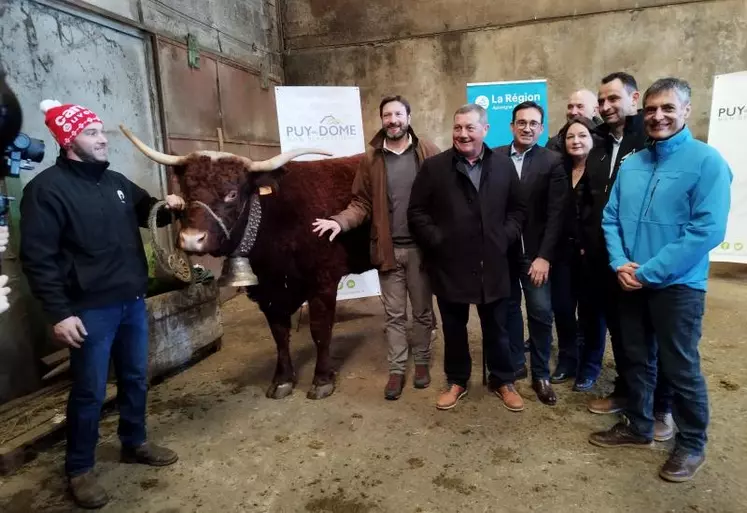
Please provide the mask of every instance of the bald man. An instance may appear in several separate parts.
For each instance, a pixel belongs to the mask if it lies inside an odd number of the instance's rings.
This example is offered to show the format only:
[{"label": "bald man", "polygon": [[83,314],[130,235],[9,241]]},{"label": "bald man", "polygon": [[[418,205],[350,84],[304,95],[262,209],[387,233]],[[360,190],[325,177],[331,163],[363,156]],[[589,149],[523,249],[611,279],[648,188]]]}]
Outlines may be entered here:
[{"label": "bald man", "polygon": [[[593,92],[587,89],[582,89],[576,91],[569,96],[566,113],[567,121],[577,116],[582,116],[592,120],[596,125],[600,125],[603,121],[599,116],[598,102],[597,95]],[[546,146],[549,149],[560,152],[562,147],[558,134],[549,140]]]}]

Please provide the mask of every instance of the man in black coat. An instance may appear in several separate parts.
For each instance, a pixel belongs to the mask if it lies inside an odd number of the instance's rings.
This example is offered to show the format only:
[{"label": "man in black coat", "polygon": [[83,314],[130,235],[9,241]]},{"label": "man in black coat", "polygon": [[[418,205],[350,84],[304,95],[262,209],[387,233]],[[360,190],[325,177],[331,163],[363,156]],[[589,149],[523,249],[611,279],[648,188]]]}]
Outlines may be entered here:
[{"label": "man in black coat", "polygon": [[[56,164],[39,173],[25,188],[21,204],[21,263],[32,292],[41,304],[56,341],[69,347],[72,382],[67,408],[67,439],[65,468],[72,497],[80,507],[99,508],[108,503],[108,495],[94,477],[95,451],[98,441],[98,425],[105,394],[110,360],[114,363],[117,379],[117,399],[120,417],[118,430],[122,462],[162,466],[173,464],[178,458],[172,450],[155,445],[147,439],[146,426],[148,355],[148,322],[145,301],[148,279],[148,269],[139,227],[146,227],[150,211],[158,200],[120,174],[109,169],[107,140],[102,122],[97,115],[85,107],[46,100],[41,104],[46,124],[61,147]],[[186,203],[175,194],[165,197],[169,208],[182,210]],[[162,211],[157,218],[160,226],[171,221],[168,212]]]},{"label": "man in black coat", "polygon": [[[593,202],[589,230],[585,237],[588,242],[587,259],[594,275],[600,278],[594,281],[594,299],[590,303],[598,308],[587,313],[590,318],[603,319],[609,331],[617,373],[613,392],[607,397],[592,400],[587,407],[591,412],[599,414],[614,414],[623,410],[628,394],[628,385],[624,378],[627,364],[620,332],[621,328],[618,310],[619,296],[622,292],[615,272],[609,268],[609,258],[601,225],[603,211],[621,164],[629,155],[644,148],[647,140],[643,120],[643,112],[638,110],[639,92],[635,77],[623,72],[608,74],[602,79],[598,95],[600,113],[606,123],[596,128],[605,141],[601,144],[595,144],[588,158],[586,171],[589,176]],[[668,440],[674,435],[671,411],[671,390],[662,379],[658,379],[655,394],[655,440],[660,441]]]},{"label": "man in black coat", "polygon": [[478,105],[468,104],[455,111],[453,130],[453,148],[425,160],[413,186],[408,211],[408,220],[412,235],[423,251],[425,264],[441,313],[445,347],[444,365],[448,386],[437,402],[437,409],[451,409],[466,394],[472,367],[468,342],[467,326],[470,305],[476,303],[483,331],[483,350],[486,358],[491,388],[510,411],[521,411],[524,407],[523,400],[514,387],[514,370],[505,326],[508,296],[510,291],[507,260],[507,248],[519,238],[525,209],[521,195],[519,181],[508,157],[490,150],[483,142],[489,128],[486,111]]},{"label": "man in black coat", "polygon": [[553,406],[557,399],[550,383],[550,370],[549,361],[551,357],[553,313],[549,276],[551,271],[551,264],[560,241],[569,189],[567,177],[561,157],[558,153],[536,144],[543,130],[544,114],[542,107],[534,102],[524,102],[514,108],[511,126],[514,137],[512,144],[497,148],[496,152],[511,158],[516,175],[520,178],[521,190],[527,206],[527,213],[521,238],[510,249],[510,266],[511,294],[508,313],[508,328],[514,364],[519,377],[525,376],[524,327],[521,306],[522,291],[526,304],[530,341],[532,386],[541,402]]}]

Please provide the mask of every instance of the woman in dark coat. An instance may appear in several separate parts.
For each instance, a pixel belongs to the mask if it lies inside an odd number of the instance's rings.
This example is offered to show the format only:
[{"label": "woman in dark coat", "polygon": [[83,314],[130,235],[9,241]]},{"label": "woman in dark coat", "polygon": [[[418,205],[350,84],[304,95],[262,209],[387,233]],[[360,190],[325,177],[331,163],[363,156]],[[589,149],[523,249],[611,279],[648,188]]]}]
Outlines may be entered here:
[{"label": "woman in dark coat", "polygon": [[586,165],[588,156],[595,143],[595,125],[585,117],[577,117],[570,120],[560,132],[561,149],[571,191],[566,211],[565,228],[551,276],[552,282],[552,299],[559,347],[558,364],[552,378],[552,383],[561,383],[575,377],[574,391],[589,391],[599,377],[604,352],[605,326],[602,317],[588,315],[588,302],[592,296],[590,292],[595,282],[585,261],[585,246],[591,215],[591,192]]}]

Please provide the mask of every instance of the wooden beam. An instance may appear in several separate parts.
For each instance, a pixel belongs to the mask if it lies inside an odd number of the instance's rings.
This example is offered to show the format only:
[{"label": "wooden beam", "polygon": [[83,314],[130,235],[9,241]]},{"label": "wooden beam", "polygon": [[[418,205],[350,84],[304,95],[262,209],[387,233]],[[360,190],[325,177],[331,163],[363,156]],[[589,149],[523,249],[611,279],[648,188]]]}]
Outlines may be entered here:
[{"label": "wooden beam", "polygon": [[[45,420],[28,430],[4,443],[0,447],[0,475],[6,475],[15,471],[25,463],[27,454],[33,449],[33,445],[40,440],[62,429],[66,424],[66,417],[62,414],[57,414],[51,413],[45,417]],[[118,390],[114,384],[107,384],[107,388],[105,397],[104,404],[111,402],[115,398]],[[64,411],[64,402],[59,404],[57,409]]]},{"label": "wooden beam", "polygon": [[67,348],[58,351],[42,358],[42,362],[48,367],[52,367],[61,363],[69,359],[70,355],[70,350]]}]

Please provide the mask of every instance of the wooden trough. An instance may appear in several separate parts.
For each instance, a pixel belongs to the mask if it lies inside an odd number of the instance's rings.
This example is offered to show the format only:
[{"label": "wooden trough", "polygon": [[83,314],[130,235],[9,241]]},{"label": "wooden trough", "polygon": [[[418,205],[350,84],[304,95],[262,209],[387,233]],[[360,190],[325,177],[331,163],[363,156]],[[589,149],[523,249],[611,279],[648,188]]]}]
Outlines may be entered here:
[{"label": "wooden trough", "polygon": [[220,290],[215,279],[205,283],[198,283],[185,288],[157,295],[146,300],[148,310],[150,337],[149,364],[149,379],[152,380],[173,373],[211,349],[219,349],[223,331],[223,327],[219,301]]}]

